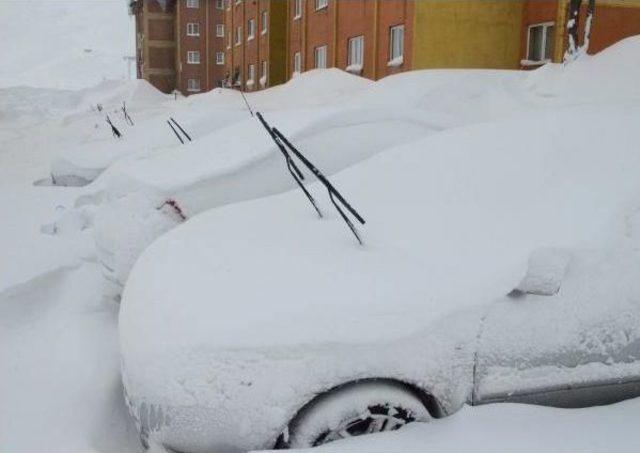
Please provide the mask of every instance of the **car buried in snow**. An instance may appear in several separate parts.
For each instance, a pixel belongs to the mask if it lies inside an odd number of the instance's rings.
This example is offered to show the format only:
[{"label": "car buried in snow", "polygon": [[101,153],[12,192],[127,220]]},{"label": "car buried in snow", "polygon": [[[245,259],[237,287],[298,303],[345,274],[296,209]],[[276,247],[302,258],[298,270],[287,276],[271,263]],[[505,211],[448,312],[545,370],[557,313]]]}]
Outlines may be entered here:
[{"label": "car buried in snow", "polygon": [[[299,190],[213,209],[187,221],[152,244],[138,260],[124,289],[120,315],[122,371],[127,403],[145,445],[156,444],[184,453],[316,446],[345,437],[396,429],[408,423],[451,415],[464,405],[506,401],[572,407],[604,404],[640,395],[640,228],[639,131],[636,127],[640,106],[569,107],[448,131],[389,150],[334,175],[330,180],[368,222],[361,229],[364,245],[355,242],[318,183],[308,185],[325,217],[320,220]],[[532,122],[548,135],[528,135]]]}]

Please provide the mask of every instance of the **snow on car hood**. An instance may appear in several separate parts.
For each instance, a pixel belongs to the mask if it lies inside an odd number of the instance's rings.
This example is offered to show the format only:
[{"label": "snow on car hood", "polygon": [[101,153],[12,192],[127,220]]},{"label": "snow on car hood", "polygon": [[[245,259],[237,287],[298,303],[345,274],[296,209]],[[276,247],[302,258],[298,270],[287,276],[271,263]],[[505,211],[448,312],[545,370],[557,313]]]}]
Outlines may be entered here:
[{"label": "snow on car hood", "polygon": [[243,348],[296,345],[383,342],[412,335],[456,311],[492,301],[513,289],[523,277],[529,255],[540,246],[569,247],[595,247],[609,239],[629,202],[640,195],[638,107],[600,105],[534,113],[514,119],[453,130],[385,152],[334,176],[334,184],[368,221],[362,229],[365,245],[359,247],[328,201],[323,188],[317,184],[310,186],[327,217],[320,221],[299,191],[237,204],[203,213],[156,241],[137,262],[126,287],[121,308],[121,340],[130,354],[179,351],[184,347]]}]

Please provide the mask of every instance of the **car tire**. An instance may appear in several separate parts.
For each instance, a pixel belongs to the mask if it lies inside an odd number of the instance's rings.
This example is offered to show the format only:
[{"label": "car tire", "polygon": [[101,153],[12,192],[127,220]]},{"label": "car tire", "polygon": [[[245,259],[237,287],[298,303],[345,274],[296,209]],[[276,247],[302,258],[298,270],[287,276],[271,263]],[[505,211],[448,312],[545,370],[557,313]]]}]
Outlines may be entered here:
[{"label": "car tire", "polygon": [[302,411],[290,425],[287,446],[291,448],[306,448],[318,446],[337,440],[372,433],[396,430],[412,422],[426,422],[432,418],[421,399],[407,387],[399,383],[379,381],[367,381],[344,386],[319,397]]}]

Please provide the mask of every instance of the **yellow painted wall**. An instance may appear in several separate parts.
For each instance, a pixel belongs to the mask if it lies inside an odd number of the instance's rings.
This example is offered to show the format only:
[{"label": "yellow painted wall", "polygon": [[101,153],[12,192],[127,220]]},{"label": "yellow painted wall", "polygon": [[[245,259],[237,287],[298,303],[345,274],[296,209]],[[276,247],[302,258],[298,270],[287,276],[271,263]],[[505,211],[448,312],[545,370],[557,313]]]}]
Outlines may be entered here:
[{"label": "yellow painted wall", "polygon": [[510,69],[519,67],[520,54],[521,27],[523,8],[523,0],[415,0],[415,28],[413,54],[414,69],[435,68],[505,68]]}]

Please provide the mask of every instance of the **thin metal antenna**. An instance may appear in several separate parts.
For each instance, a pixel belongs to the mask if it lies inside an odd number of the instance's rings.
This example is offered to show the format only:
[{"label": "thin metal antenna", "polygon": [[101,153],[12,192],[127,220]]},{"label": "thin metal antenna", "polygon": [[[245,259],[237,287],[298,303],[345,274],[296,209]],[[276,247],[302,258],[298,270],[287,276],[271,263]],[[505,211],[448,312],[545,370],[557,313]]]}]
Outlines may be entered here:
[{"label": "thin metal antenna", "polygon": [[239,90],[246,105],[252,117],[254,116],[254,113],[243,91],[241,90]]}]

